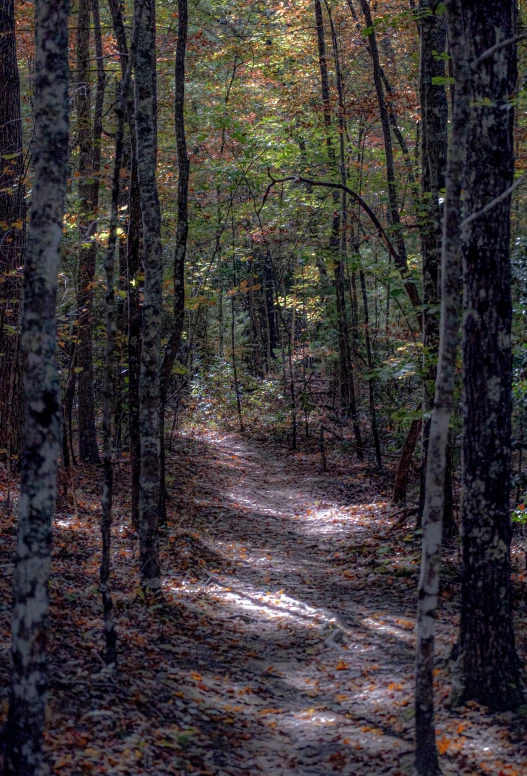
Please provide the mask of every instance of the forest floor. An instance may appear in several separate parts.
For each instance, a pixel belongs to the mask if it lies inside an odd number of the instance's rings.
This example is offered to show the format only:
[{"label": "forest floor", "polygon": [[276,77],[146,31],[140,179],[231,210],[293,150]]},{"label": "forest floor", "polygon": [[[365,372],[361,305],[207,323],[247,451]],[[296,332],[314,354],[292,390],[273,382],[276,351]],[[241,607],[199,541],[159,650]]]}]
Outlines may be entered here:
[{"label": "forest floor", "polygon": [[[51,592],[49,713],[45,747],[52,773],[67,776],[95,774],[182,774],[294,776],[410,774],[412,765],[414,628],[420,545],[409,524],[403,525],[388,501],[393,474],[383,476],[337,458],[323,474],[315,454],[296,454],[231,434],[195,432],[180,435],[168,459],[171,491],[169,525],[162,530],[164,604],[147,607],[138,590],[137,541],[129,526],[128,470],[125,463],[117,470],[113,550],[114,593],[120,656],[118,668],[106,669],[102,660],[102,629],[98,582],[101,470],[82,466],[77,477],[78,514],[65,496],[59,499],[55,529]],[[458,546],[447,552],[438,625],[436,682],[438,741],[445,774],[484,774],[518,776],[527,774],[527,721],[524,714],[489,715],[475,703],[454,711],[446,707],[453,673],[449,656],[456,636],[459,593]],[[15,517],[3,517],[0,589],[1,624],[0,682],[3,717],[6,713],[9,672],[9,602]],[[521,594],[526,584],[517,566],[515,577],[519,650],[525,662],[527,643],[527,611]]]}]

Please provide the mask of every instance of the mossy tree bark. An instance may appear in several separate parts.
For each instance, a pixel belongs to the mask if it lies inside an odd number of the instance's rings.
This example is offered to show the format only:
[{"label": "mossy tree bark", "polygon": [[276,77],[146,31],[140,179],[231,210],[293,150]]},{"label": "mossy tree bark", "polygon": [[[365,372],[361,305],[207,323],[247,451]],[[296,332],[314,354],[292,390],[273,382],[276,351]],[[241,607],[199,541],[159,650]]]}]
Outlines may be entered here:
[{"label": "mossy tree bark", "polygon": [[7,769],[20,776],[36,776],[45,772],[41,751],[44,726],[47,678],[46,655],[48,596],[52,524],[56,493],[56,476],[61,434],[61,412],[58,376],[55,360],[56,344],[56,300],[60,246],[68,170],[68,3],[63,0],[36,0],[36,34],[34,100],[35,120],[34,171],[24,284],[21,343],[25,420],[18,521],[18,537],[14,577],[14,597],[12,619],[12,678],[6,736]]}]

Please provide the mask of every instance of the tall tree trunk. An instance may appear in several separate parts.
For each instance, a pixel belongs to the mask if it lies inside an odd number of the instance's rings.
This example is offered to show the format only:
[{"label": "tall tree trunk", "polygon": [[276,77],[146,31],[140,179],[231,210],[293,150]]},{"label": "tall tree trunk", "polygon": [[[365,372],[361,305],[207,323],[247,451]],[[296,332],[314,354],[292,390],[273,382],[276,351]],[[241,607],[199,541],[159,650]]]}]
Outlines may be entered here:
[{"label": "tall tree trunk", "polygon": [[48,595],[52,525],[56,494],[56,475],[61,433],[61,410],[59,384],[55,360],[56,344],[56,300],[59,256],[68,170],[68,3],[61,0],[36,0],[36,39],[34,93],[35,128],[34,172],[24,285],[21,344],[25,418],[21,481],[18,517],[18,536],[14,578],[14,596],[12,616],[12,678],[6,736],[7,769],[20,776],[34,776],[44,772],[41,749],[45,718],[45,702],[47,682],[46,657]]},{"label": "tall tree trunk", "polygon": [[468,123],[470,118],[471,71],[467,56],[463,14],[463,0],[447,0],[446,5],[450,53],[452,57],[456,88],[452,119],[452,134],[449,146],[446,182],[446,191],[442,246],[440,343],[434,406],[431,420],[427,463],[425,504],[423,518],[423,544],[421,572],[418,589],[415,707],[416,721],[416,741],[415,768],[418,776],[435,776],[440,773],[435,737],[433,673],[434,669],[435,627],[439,587],[446,453],[453,397],[459,329],[460,289],[461,199]]},{"label": "tall tree trunk", "polygon": [[[375,391],[373,378],[370,376],[368,382],[370,413],[370,417],[377,467],[380,471],[382,468],[382,458],[375,403]],[[367,364],[370,374],[374,367],[371,343],[368,304],[367,292],[364,273],[361,269],[359,273],[363,302]]]},{"label": "tall tree trunk", "polygon": [[[104,480],[101,504],[102,508],[101,526],[102,546],[100,573],[100,590],[103,608],[105,644],[105,660],[107,664],[115,664],[117,660],[117,640],[110,583],[111,535],[113,491],[112,442],[112,424],[114,373],[114,356],[116,332],[114,274],[115,254],[119,216],[120,177],[123,158],[127,95],[132,64],[128,63],[118,96],[116,110],[118,122],[112,183],[112,194],[108,244],[105,259],[106,293],[105,326],[106,333],[103,393],[103,454]],[[98,1],[94,0],[94,10]]]},{"label": "tall tree trunk", "polygon": [[[362,440],[358,417],[355,384],[354,368],[345,291],[345,268],[348,238],[347,229],[347,191],[341,190],[341,229],[340,250],[341,256],[335,267],[334,273],[339,326],[341,363],[341,382],[345,389],[344,405],[351,416],[356,443],[357,456],[359,460],[363,460],[363,453]],[[339,138],[339,164],[342,184],[346,186],[347,180],[345,145],[346,124],[345,119],[344,86],[340,65],[337,35],[333,20],[329,3],[325,0],[330,26],[336,78],[339,110],[338,120]]]},{"label": "tall tree trunk", "polygon": [[95,145],[91,114],[91,91],[89,74],[90,64],[90,16],[91,0],[79,0],[77,27],[77,77],[75,93],[77,116],[77,138],[79,150],[79,215],[78,220],[80,241],[79,258],[79,290],[78,294],[79,316],[79,341],[77,359],[79,372],[78,382],[79,457],[82,462],[99,464],[95,419],[92,325],[93,299],[93,287],[97,250],[93,237],[96,224],[99,186],[98,177],[94,178]]},{"label": "tall tree trunk", "polygon": [[23,400],[20,382],[19,353],[21,289],[22,285],[20,269],[24,262],[25,218],[24,189],[23,183],[24,167],[22,151],[22,133],[19,77],[16,52],[14,0],[1,0],[0,5],[0,226],[0,354],[0,448],[8,450],[8,468],[11,464],[11,455],[19,455],[22,441]]},{"label": "tall tree trunk", "polygon": [[[387,184],[389,201],[389,221],[394,233],[400,263],[403,268],[402,275],[406,292],[414,307],[420,307],[419,293],[407,267],[407,252],[400,218],[395,175],[395,171],[389,114],[387,108],[382,80],[380,60],[375,29],[368,0],[361,0],[361,4],[368,31],[368,40],[372,59],[374,80],[385,147]],[[419,323],[421,327],[421,317],[419,312]]]},{"label": "tall tree trunk", "polygon": [[[140,266],[141,236],[141,213],[139,187],[137,172],[137,158],[134,97],[130,88],[127,100],[127,110],[130,133],[131,163],[128,208],[128,227],[126,248],[128,321],[128,416],[131,476],[131,524],[136,529],[139,521],[140,438],[139,427],[139,383],[141,348],[141,319],[139,274]],[[120,0],[109,0],[113,26],[120,53],[121,74],[124,81],[128,59],[128,47]]]},{"label": "tall tree trunk", "polygon": [[[343,255],[342,247],[345,243],[345,233],[341,236],[341,228],[344,224],[339,211],[339,195],[336,188],[333,195],[334,207],[330,248],[334,254],[334,273],[339,351],[340,384],[341,388],[341,406],[345,414],[351,413],[356,444],[357,457],[362,460],[363,455],[361,434],[357,414],[353,370],[344,286],[344,268],[342,263]],[[329,165],[334,175],[338,173],[337,161],[331,135],[331,114],[330,93],[322,7],[320,0],[314,0],[314,4],[321,83],[321,91],[324,113],[324,121]],[[345,155],[341,152],[340,176],[342,180],[342,186],[346,185]],[[343,107],[342,85],[339,81],[338,90],[340,99],[341,133],[343,133]],[[338,56],[336,36],[332,36],[336,65],[338,65]],[[346,191],[342,189],[342,214],[346,213]],[[337,67],[337,80],[340,76],[340,67]]]},{"label": "tall tree trunk", "polygon": [[155,0],[137,0],[134,12],[134,26],[137,30],[137,47],[134,57],[135,83],[135,118],[138,176],[143,229],[143,261],[145,271],[140,383],[139,387],[140,401],[139,423],[141,456],[140,461],[139,504],[140,575],[142,589],[157,596],[161,591],[159,547],[160,491],[160,421],[161,365],[160,350],[162,303],[163,257],[161,238],[161,217],[156,176],[157,143],[156,96],[156,33]]},{"label": "tall tree trunk", "polygon": [[272,366],[272,361],[275,357],[275,351],[278,347],[279,343],[279,336],[274,298],[273,273],[273,266],[267,249],[263,261],[263,287],[262,291],[263,295],[264,313],[266,332],[267,362],[267,369],[270,374]]},{"label": "tall tree trunk", "polygon": [[[139,281],[141,245],[141,215],[135,138],[132,145],[132,157],[130,183],[128,232],[127,237],[127,273],[128,295],[128,407],[131,477],[131,525],[137,528],[139,521],[140,440],[139,425],[139,384],[141,353],[141,332],[142,324]],[[135,131],[135,124],[131,131]]]},{"label": "tall tree trunk", "polygon": [[178,0],[178,34],[175,63],[175,97],[174,112],[178,170],[178,194],[177,198],[178,218],[176,232],[176,244],[174,262],[174,299],[172,332],[164,357],[161,390],[161,415],[160,419],[161,447],[161,520],[166,523],[166,495],[164,441],[164,423],[166,402],[173,366],[181,345],[184,324],[185,298],[184,277],[188,235],[188,193],[190,165],[186,141],[184,108],[185,104],[185,62],[188,27],[188,0]]},{"label": "tall tree trunk", "polygon": [[[511,356],[510,225],[511,196],[504,198],[479,219],[476,214],[510,187],[514,177],[513,108],[511,101],[517,78],[516,46],[508,45],[473,67],[473,106],[467,145],[466,198],[467,232],[463,249],[464,290],[463,367],[463,566],[459,670],[461,687],[457,695],[457,702],[474,699],[495,711],[516,708],[523,700],[514,638],[510,575],[511,524],[509,511],[511,448],[511,406],[512,360]],[[514,0],[480,0],[477,4],[465,1],[468,49],[474,60],[491,46],[514,36],[516,25],[516,4]]]},{"label": "tall tree trunk", "polygon": [[441,82],[434,84],[433,79],[445,79],[445,61],[436,55],[446,50],[446,22],[444,14],[438,15],[433,0],[420,0],[419,30],[420,34],[420,97],[422,124],[422,215],[420,227],[423,280],[423,313],[424,385],[424,405],[425,415],[422,438],[422,468],[418,528],[421,524],[425,493],[426,463],[430,425],[430,417],[426,417],[433,409],[437,357],[439,344],[439,321],[437,309],[439,301],[439,275],[441,248],[441,208],[439,203],[440,193],[445,187],[447,144],[448,107],[445,89]]}]

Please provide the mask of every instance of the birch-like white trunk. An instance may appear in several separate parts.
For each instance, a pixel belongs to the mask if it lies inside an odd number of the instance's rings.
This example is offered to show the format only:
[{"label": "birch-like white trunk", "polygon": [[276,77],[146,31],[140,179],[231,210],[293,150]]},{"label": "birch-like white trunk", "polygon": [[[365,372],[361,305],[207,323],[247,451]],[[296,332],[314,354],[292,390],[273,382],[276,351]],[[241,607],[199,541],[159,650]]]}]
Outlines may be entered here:
[{"label": "birch-like white trunk", "polygon": [[435,739],[433,682],[435,627],[439,585],[447,440],[452,403],[459,332],[460,292],[461,196],[466,153],[467,131],[470,115],[471,71],[467,60],[462,5],[463,0],[446,0],[450,56],[452,56],[455,81],[455,95],[452,120],[452,133],[449,146],[446,182],[446,195],[442,247],[442,272],[440,342],[434,406],[431,420],[426,475],[426,487],[423,520],[423,540],[422,563],[418,591],[416,674],[415,698],[416,724],[415,770],[418,776],[435,776],[440,773]]},{"label": "birch-like white trunk", "polygon": [[34,173],[26,260],[20,349],[22,360],[25,419],[14,587],[12,622],[12,678],[6,736],[6,755],[9,768],[18,776],[36,776],[47,772],[42,756],[42,736],[44,728],[47,680],[46,661],[47,623],[52,521],[55,506],[57,461],[60,447],[61,417],[59,386],[55,360],[56,342],[56,299],[59,257],[67,178],[68,124],[68,0],[36,0],[36,35],[34,97],[35,121],[34,152]]}]

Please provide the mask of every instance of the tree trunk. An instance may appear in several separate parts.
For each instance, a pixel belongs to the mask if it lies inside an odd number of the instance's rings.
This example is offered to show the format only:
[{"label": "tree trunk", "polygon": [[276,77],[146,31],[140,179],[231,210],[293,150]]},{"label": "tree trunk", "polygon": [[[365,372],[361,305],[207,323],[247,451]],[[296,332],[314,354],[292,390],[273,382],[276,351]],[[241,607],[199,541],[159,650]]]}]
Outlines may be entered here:
[{"label": "tree trunk", "polygon": [[137,43],[134,59],[135,81],[135,118],[138,176],[143,229],[143,260],[145,272],[143,311],[143,321],[139,394],[140,398],[139,427],[141,456],[140,461],[139,503],[140,577],[143,590],[159,596],[161,589],[159,547],[160,492],[160,411],[161,367],[160,350],[162,303],[163,259],[161,236],[161,217],[156,177],[157,144],[156,91],[155,0],[137,0],[134,12],[134,27],[138,26]]},{"label": "tree trunk", "polygon": [[161,460],[161,522],[166,523],[166,493],[164,443],[164,425],[166,401],[174,363],[181,346],[184,325],[185,301],[184,281],[188,234],[188,194],[190,165],[186,141],[184,108],[185,104],[185,62],[188,27],[188,0],[178,0],[178,34],[175,63],[175,99],[174,112],[178,170],[178,192],[177,199],[178,215],[174,264],[174,299],[172,331],[163,362],[163,372],[161,388],[160,442],[162,451]]},{"label": "tree trunk", "polygon": [[[409,431],[402,450],[397,469],[394,487],[393,500],[394,504],[404,503],[406,500],[410,467],[422,424],[422,418],[414,418],[411,423]],[[422,405],[417,406],[417,412],[421,411]]]},{"label": "tree trunk", "polygon": [[[346,302],[344,290],[344,268],[342,261],[345,257],[346,234],[343,227],[346,211],[346,191],[342,188],[341,195],[342,222],[338,206],[339,200],[338,189],[333,194],[334,208],[330,248],[335,255],[334,275],[339,349],[340,382],[341,392],[341,408],[345,414],[351,414],[356,444],[357,457],[361,461],[363,456],[362,442],[356,406],[355,389]],[[314,1],[321,84],[321,92],[324,111],[324,119],[329,165],[335,175],[338,171],[338,166],[330,132],[332,126],[329,82],[322,7],[319,0]],[[340,175],[344,188],[346,185],[346,173],[344,149],[344,106],[336,37],[330,16],[330,21],[339,95],[341,152],[340,161]]]},{"label": "tree trunk", "polygon": [[[376,414],[374,381],[371,375],[368,382],[370,413],[370,417],[377,467],[380,471],[382,468],[382,458],[379,434]],[[368,303],[367,293],[364,272],[360,269],[359,274],[363,301],[366,351],[368,371],[371,372],[374,366],[370,335]]]},{"label": "tree trunk", "polygon": [[127,239],[128,322],[128,411],[131,475],[131,525],[137,528],[139,520],[140,439],[139,426],[139,382],[141,355],[141,316],[139,279],[141,243],[141,214],[136,155],[133,151],[130,186],[128,234]]},{"label": "tree trunk", "polygon": [[14,597],[12,615],[12,678],[6,736],[7,769],[20,776],[37,776],[45,771],[41,751],[45,717],[45,702],[47,682],[46,657],[48,594],[52,525],[56,494],[56,476],[61,434],[61,410],[59,384],[55,360],[56,344],[56,301],[59,255],[68,171],[68,4],[60,0],[36,0],[36,70],[34,82],[35,138],[34,151],[34,171],[24,286],[21,344],[25,420],[18,521],[18,536],[14,578]]},{"label": "tree trunk", "polygon": [[77,136],[79,151],[79,215],[78,219],[80,243],[79,256],[79,282],[78,301],[79,341],[77,359],[79,372],[78,379],[79,459],[86,463],[99,463],[99,454],[97,444],[95,418],[92,327],[93,291],[97,249],[93,237],[96,225],[99,186],[98,177],[93,178],[96,145],[91,119],[91,94],[89,73],[90,65],[90,15],[91,0],[79,0],[77,28],[77,78],[75,94],[77,115]]},{"label": "tree trunk", "polygon": [[439,588],[446,453],[454,388],[459,326],[460,293],[461,191],[463,182],[467,129],[470,116],[471,90],[471,71],[467,56],[463,16],[463,0],[447,0],[446,4],[450,53],[452,57],[456,87],[447,167],[445,209],[442,246],[440,343],[434,406],[431,420],[427,466],[425,505],[423,517],[423,544],[421,572],[418,589],[415,707],[416,719],[416,738],[415,769],[418,776],[435,776],[440,773],[435,737],[433,673],[434,669],[435,627]]},{"label": "tree trunk", "polygon": [[[352,420],[356,444],[357,458],[363,461],[363,448],[357,408],[354,367],[350,336],[345,290],[345,268],[348,238],[347,229],[347,201],[346,190],[341,190],[341,238],[340,243],[341,259],[335,268],[335,282],[338,314],[342,339],[341,352],[344,356],[344,368],[342,376],[346,391],[345,404]],[[326,7],[330,23],[336,78],[339,107],[339,142],[341,182],[345,186],[347,181],[345,146],[346,125],[345,118],[344,85],[340,65],[337,35],[334,24],[329,3],[325,0]]]},{"label": "tree trunk", "polygon": [[23,183],[24,167],[22,151],[22,133],[20,99],[20,86],[16,52],[14,0],[1,0],[0,5],[0,198],[0,354],[0,442],[0,448],[8,450],[8,467],[11,467],[11,456],[20,454],[22,440],[23,398],[20,383],[19,353],[21,289],[21,267],[24,261],[25,219],[24,188]]},{"label": "tree trunk", "polygon": [[[389,116],[386,104],[382,80],[380,60],[375,29],[368,0],[361,0],[361,4],[368,31],[368,39],[373,66],[373,73],[385,148],[387,182],[389,202],[389,221],[395,236],[400,263],[406,269],[402,274],[406,292],[414,307],[419,307],[420,303],[418,290],[407,267],[407,256],[405,240],[402,231],[396,186],[395,171]],[[421,327],[421,316],[419,312],[419,324]]]},{"label": "tree trunk", "polygon": [[[463,533],[463,567],[459,670],[460,688],[456,695],[457,703],[474,699],[493,710],[516,708],[523,700],[514,638],[510,576],[510,553],[511,527],[509,509],[511,449],[511,387],[512,383],[510,261],[510,210],[511,196],[498,203],[481,218],[470,218],[463,248],[464,303],[463,348],[463,498],[462,511]],[[467,219],[510,188],[514,177],[513,110],[511,99],[515,89],[517,74],[516,46],[510,44],[473,68],[473,107],[468,137],[465,204]],[[471,56],[474,60],[494,44],[515,36],[515,0],[481,0],[477,4],[465,2],[467,38]]]},{"label": "tree trunk", "polygon": [[[445,88],[442,84],[433,84],[433,79],[445,79],[445,60],[437,57],[437,53],[445,52],[446,46],[446,21],[443,14],[439,15],[433,10],[434,3],[430,0],[420,0],[419,30],[420,34],[420,98],[422,122],[422,194],[420,230],[423,280],[423,323],[424,409],[426,414],[432,413],[439,341],[439,320],[437,308],[439,303],[439,275],[441,248],[441,208],[439,203],[440,193],[445,187],[447,144],[448,107]],[[420,500],[417,525],[421,525],[425,494],[426,464],[430,424],[430,418],[425,415],[422,439],[422,458]]]},{"label": "tree trunk", "polygon": [[120,175],[123,159],[124,135],[127,95],[129,86],[131,67],[129,62],[121,82],[116,109],[118,124],[116,139],[108,244],[105,259],[106,292],[105,327],[106,333],[103,393],[103,453],[104,481],[101,505],[102,509],[101,524],[102,549],[99,587],[102,599],[104,623],[105,647],[105,661],[108,665],[117,663],[117,641],[110,584],[111,538],[113,487],[112,446],[112,424],[114,373],[114,356],[116,331],[114,277],[115,253],[119,215]]},{"label": "tree trunk", "polygon": [[[128,120],[130,131],[131,163],[128,211],[127,254],[126,258],[127,270],[128,336],[128,413],[131,477],[131,525],[137,529],[139,519],[140,440],[139,425],[139,382],[141,351],[141,320],[139,271],[140,267],[141,237],[141,213],[139,187],[137,171],[137,156],[135,122],[135,109],[133,93],[130,88],[127,101]],[[119,0],[109,0],[113,26],[119,48],[122,78],[124,79],[128,60],[128,48],[123,17]]]}]

